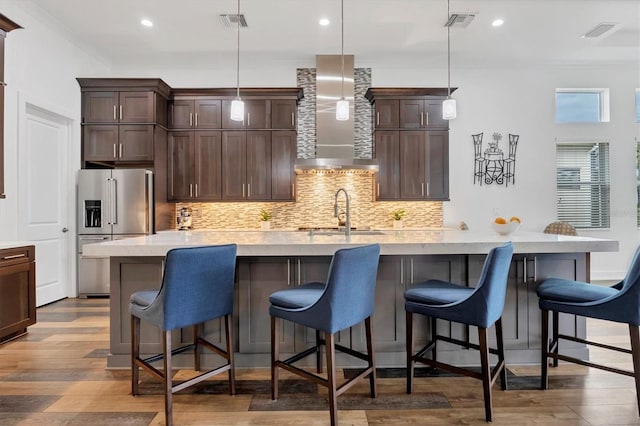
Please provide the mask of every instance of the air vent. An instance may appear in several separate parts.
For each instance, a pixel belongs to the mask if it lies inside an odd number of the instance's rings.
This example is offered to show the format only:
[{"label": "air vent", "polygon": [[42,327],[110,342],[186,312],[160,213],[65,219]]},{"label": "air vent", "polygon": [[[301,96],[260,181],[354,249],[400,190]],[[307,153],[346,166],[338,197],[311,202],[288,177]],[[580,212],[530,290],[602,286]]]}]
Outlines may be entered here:
[{"label": "air vent", "polygon": [[248,27],[244,14],[220,14],[220,19],[223,24],[226,28],[237,28],[238,22],[239,21],[241,27]]},{"label": "air vent", "polygon": [[466,28],[471,22],[475,18],[475,14],[469,13],[461,13],[457,14],[453,13],[455,14],[451,14],[449,20],[445,23],[445,27],[462,28]]},{"label": "air vent", "polygon": [[598,38],[602,36],[606,33],[608,33],[619,25],[618,23],[600,23],[595,27],[585,33],[580,37],[585,38]]}]

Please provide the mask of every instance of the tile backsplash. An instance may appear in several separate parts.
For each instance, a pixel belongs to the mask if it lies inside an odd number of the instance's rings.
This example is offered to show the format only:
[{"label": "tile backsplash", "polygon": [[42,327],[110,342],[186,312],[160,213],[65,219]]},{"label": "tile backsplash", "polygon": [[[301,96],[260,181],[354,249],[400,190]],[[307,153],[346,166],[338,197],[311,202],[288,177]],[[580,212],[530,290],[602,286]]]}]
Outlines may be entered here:
[{"label": "tile backsplash", "polygon": [[[352,226],[360,227],[369,226],[376,228],[392,228],[391,212],[399,207],[406,210],[406,215],[403,221],[405,228],[441,227],[443,223],[443,215],[442,202],[407,201],[389,202],[373,202],[373,175],[321,174],[301,174],[296,177],[297,202],[229,202],[207,203],[176,203],[176,218],[181,207],[191,207],[193,217],[192,221],[194,229],[260,229],[259,212],[263,208],[273,213],[271,229],[295,229],[299,227],[328,227],[337,226],[337,219],[332,216],[336,190],[343,187],[351,197],[350,205]],[[344,195],[340,194],[338,201],[339,206],[344,209],[345,203]]]}]

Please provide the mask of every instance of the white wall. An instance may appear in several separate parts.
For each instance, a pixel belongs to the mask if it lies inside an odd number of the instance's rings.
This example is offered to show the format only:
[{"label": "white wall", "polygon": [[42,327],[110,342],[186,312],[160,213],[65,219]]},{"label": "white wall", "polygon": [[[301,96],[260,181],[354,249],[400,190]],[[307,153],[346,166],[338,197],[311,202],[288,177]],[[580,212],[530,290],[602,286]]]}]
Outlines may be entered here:
[{"label": "white wall", "polygon": [[[18,148],[20,139],[18,117],[19,96],[23,96],[43,106],[54,108],[64,115],[71,114],[74,119],[72,149],[70,153],[70,182],[73,189],[75,180],[75,172],[80,166],[80,89],[75,78],[92,71],[108,69],[100,61],[85,54],[61,35],[54,23],[47,23],[47,17],[29,9],[27,5],[9,0],[0,0],[0,9],[4,15],[23,27],[8,33],[5,43],[5,79],[8,85],[5,89],[4,145],[5,149],[5,187],[6,199],[0,201],[0,241],[11,241],[19,239],[17,223],[19,202],[18,183],[20,168],[18,161]],[[75,212],[73,204],[74,194],[69,194],[70,212]],[[75,229],[74,224],[68,224],[70,229]]]},{"label": "white wall", "polygon": [[[450,147],[451,202],[445,203],[445,224],[453,227],[463,220],[472,228],[487,228],[494,214],[521,216],[524,230],[539,231],[555,218],[555,138],[600,138],[611,143],[612,228],[604,231],[581,231],[582,235],[620,240],[620,253],[594,253],[592,257],[592,279],[617,278],[623,276],[638,241],[638,230],[636,225],[635,146],[638,130],[634,115],[634,89],[640,86],[639,66],[631,66],[614,66],[603,69],[579,67],[489,68],[453,68],[452,86],[461,87],[453,94],[458,101],[458,118],[451,122]],[[74,113],[78,123],[74,139],[73,168],[79,168],[80,146],[79,122],[80,96],[75,77],[160,77],[173,87],[235,87],[235,64],[219,63],[217,69],[193,69],[184,64],[162,69],[119,68],[114,70],[83,52],[60,36],[54,27],[43,26],[37,19],[23,12],[11,0],[0,0],[3,13],[27,29],[11,32],[7,40],[6,65],[7,90],[5,126],[7,200],[0,201],[0,240],[16,239],[14,223],[17,213],[16,191],[18,174],[16,137],[17,131],[16,104],[18,91],[24,91],[49,103],[55,103]],[[519,134],[515,186],[473,185],[473,151],[471,134],[485,132],[485,144],[495,131],[503,134],[503,149],[508,133]],[[607,124],[574,126],[554,124],[554,91],[556,87],[588,87],[611,88],[611,122]],[[446,86],[446,69],[403,68],[397,64],[360,63],[356,57],[356,66],[372,68],[373,87]],[[299,62],[265,62],[253,67],[247,60],[241,72],[241,87],[291,87],[296,85],[296,68],[314,67],[314,55]]]}]

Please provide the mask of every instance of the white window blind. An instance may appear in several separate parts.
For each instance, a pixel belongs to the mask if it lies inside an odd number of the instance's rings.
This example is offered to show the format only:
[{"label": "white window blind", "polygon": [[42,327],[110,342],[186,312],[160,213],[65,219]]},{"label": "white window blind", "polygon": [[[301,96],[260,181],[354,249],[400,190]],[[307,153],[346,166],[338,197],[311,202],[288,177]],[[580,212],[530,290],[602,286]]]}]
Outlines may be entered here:
[{"label": "white window blind", "polygon": [[557,192],[557,212],[558,220],[569,222],[577,228],[608,228],[610,224],[610,181],[609,158],[609,144],[605,142],[590,142],[580,143],[558,142],[556,146]]}]

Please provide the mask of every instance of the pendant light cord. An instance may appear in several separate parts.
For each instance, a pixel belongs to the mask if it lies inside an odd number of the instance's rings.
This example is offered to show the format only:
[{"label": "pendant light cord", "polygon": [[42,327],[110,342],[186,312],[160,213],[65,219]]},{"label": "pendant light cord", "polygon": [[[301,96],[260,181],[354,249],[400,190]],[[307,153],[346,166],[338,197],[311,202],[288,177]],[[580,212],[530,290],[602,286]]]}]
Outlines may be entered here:
[{"label": "pendant light cord", "polygon": [[341,94],[341,99],[345,100],[344,99],[344,0],[341,0],[341,65],[342,69]]},{"label": "pendant light cord", "polygon": [[237,99],[240,99],[239,92],[239,71],[240,49],[240,0],[238,0],[237,3],[237,17],[236,15],[237,23],[237,62],[236,71]]},{"label": "pendant light cord", "polygon": [[[451,65],[450,64],[450,28],[451,24],[447,24],[447,66],[448,70],[447,75],[447,79],[448,93],[447,97],[449,100],[451,91],[450,76]],[[447,22],[449,22],[450,16],[450,0],[447,0]]]}]

